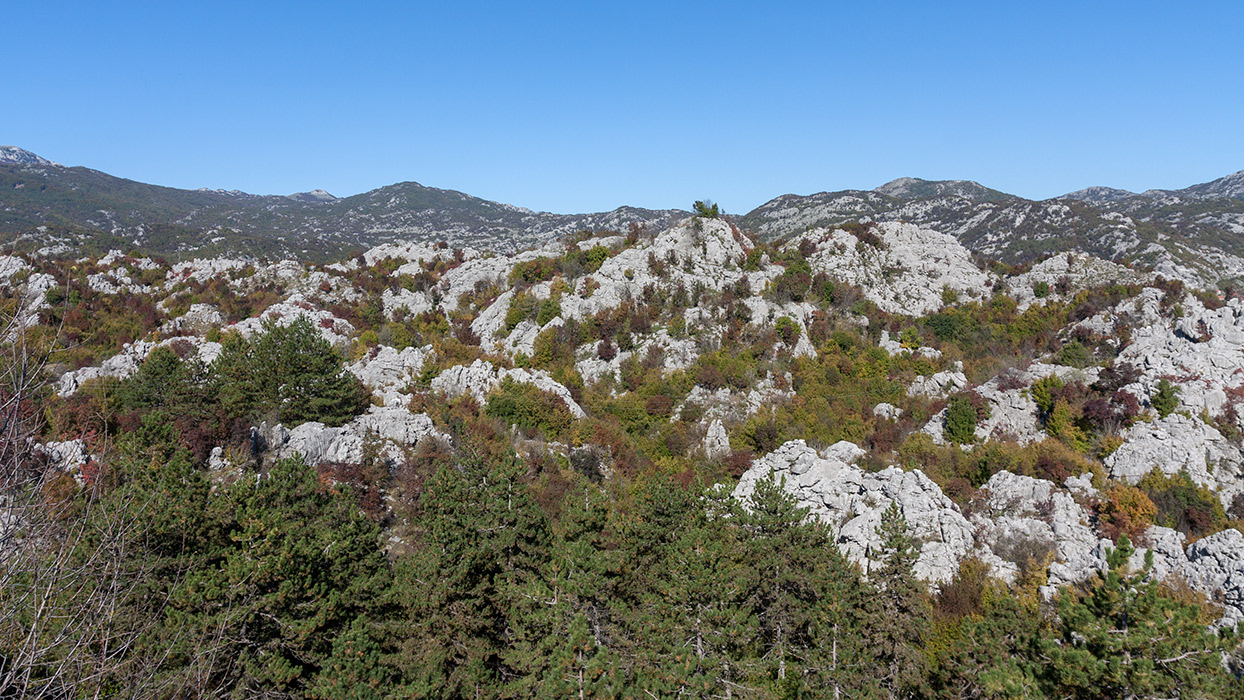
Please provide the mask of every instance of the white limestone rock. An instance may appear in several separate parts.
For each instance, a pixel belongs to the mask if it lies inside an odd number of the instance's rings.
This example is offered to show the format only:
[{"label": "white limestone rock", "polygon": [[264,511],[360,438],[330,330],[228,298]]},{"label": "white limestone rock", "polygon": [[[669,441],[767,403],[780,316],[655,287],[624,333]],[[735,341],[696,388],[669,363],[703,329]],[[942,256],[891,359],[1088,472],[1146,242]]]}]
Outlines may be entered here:
[{"label": "white limestone rock", "polygon": [[730,455],[731,451],[729,437],[723,424],[718,418],[710,423],[703,441],[703,449],[706,457],[711,460],[718,460]]},{"label": "white limestone rock", "polygon": [[423,292],[417,292],[402,288],[396,290],[386,289],[381,293],[381,303],[387,318],[393,319],[398,311],[403,310],[409,317],[422,314],[433,309],[433,304],[429,295]]},{"label": "white limestone rock", "polygon": [[422,347],[407,347],[400,351],[388,346],[380,346],[347,368],[350,372],[356,376],[387,406],[405,406],[409,401],[409,397],[403,391],[409,382],[421,372],[424,364],[433,353],[432,345],[426,345]]},{"label": "white limestone rock", "polygon": [[[409,241],[379,244],[362,254],[367,265],[373,265],[385,259],[391,259],[400,260],[417,265],[427,262],[450,261],[454,260],[454,251],[448,246],[444,246],[434,243],[418,241]],[[404,274],[413,274],[411,271]],[[464,255],[469,251],[464,250]]]},{"label": "white limestone rock", "polygon": [[283,301],[268,307],[259,316],[246,319],[229,327],[245,337],[249,337],[262,331],[266,322],[272,322],[279,326],[286,326],[301,318],[307,319],[320,335],[331,344],[338,348],[346,346],[355,329],[348,321],[338,318],[330,311],[318,308],[315,304],[300,294],[294,293]]},{"label": "white limestone rock", "polygon": [[1238,447],[1230,442],[1216,429],[1197,419],[1174,413],[1152,423],[1139,422],[1123,432],[1124,443],[1103,461],[1111,477],[1133,485],[1155,468],[1170,476],[1185,470],[1193,481],[1216,492],[1225,508],[1229,508],[1235,495],[1244,492],[1244,483],[1240,478],[1244,460]]},{"label": "white limestone rock", "polygon": [[13,331],[37,325],[40,311],[49,307],[46,297],[48,291],[57,285],[55,278],[48,273],[35,273],[27,274],[24,280],[17,281],[13,278],[21,273],[31,273],[32,267],[20,257],[4,254],[0,259],[0,289],[13,293],[19,304]]},{"label": "white limestone rock", "polygon": [[19,257],[11,255],[0,255],[0,284],[8,286],[13,276],[20,272],[32,269],[26,261]]},{"label": "white limestone rock", "polygon": [[[1032,363],[1026,370],[1012,369],[1004,372],[975,388],[976,392],[989,403],[989,416],[979,422],[975,431],[978,440],[1012,439],[1022,444],[1043,441],[1046,436],[1039,422],[1039,408],[1029,394],[1033,382],[1044,377],[1054,375],[1066,382],[1078,381],[1087,385],[1097,380],[1098,368],[1079,369],[1052,364]],[[941,409],[921,430],[930,435],[937,444],[945,444],[944,429],[946,409]]]},{"label": "white limestone rock", "polygon": [[554,241],[542,248],[522,252],[512,256],[500,256],[480,257],[468,260],[445,273],[436,286],[441,295],[440,309],[447,314],[459,309],[461,295],[474,291],[479,286],[496,285],[503,289],[509,289],[508,277],[512,269],[519,263],[542,257],[556,257],[564,252],[564,246]]},{"label": "white limestone rock", "polygon": [[[1132,364],[1143,373],[1138,382],[1125,388],[1142,399],[1153,395],[1160,380],[1166,377],[1179,387],[1180,408],[1196,415],[1204,411],[1213,416],[1219,416],[1231,400],[1229,395],[1244,385],[1244,301],[1233,299],[1220,309],[1208,310],[1194,296],[1186,295],[1178,302],[1185,312],[1181,318],[1173,320],[1161,317],[1158,307],[1161,294],[1147,289],[1140,299],[1130,304],[1124,301],[1115,311],[1122,317],[1139,305],[1139,310],[1131,311],[1141,322],[1133,324],[1130,344],[1121,351],[1117,362]],[[1238,419],[1244,427],[1244,409]]]},{"label": "white limestone rock", "polygon": [[765,408],[791,400],[796,394],[790,387],[792,379],[789,372],[782,377],[781,386],[771,374],[755,384],[753,388],[745,392],[723,387],[714,391],[697,384],[671,414],[671,421],[681,420],[683,408],[688,404],[695,404],[703,409],[702,420],[721,420],[732,423],[740,423]]},{"label": "white limestone rock", "polygon": [[1221,599],[1225,606],[1222,624],[1233,625],[1244,621],[1244,535],[1234,529],[1228,529],[1200,539],[1188,546],[1186,553],[1188,563],[1183,569],[1183,578],[1195,589]]},{"label": "white limestone rock", "polygon": [[214,305],[201,303],[191,304],[187,312],[182,315],[163,324],[161,330],[165,333],[192,334],[204,334],[210,329],[220,327],[225,319]]},{"label": "white limestone rock", "polygon": [[903,410],[897,407],[892,404],[883,402],[874,406],[873,411],[874,416],[888,420],[897,421],[903,414]]},{"label": "white limestone rock", "polygon": [[943,290],[949,288],[963,301],[984,298],[993,282],[992,275],[982,271],[972,262],[971,253],[952,236],[914,225],[894,222],[876,224],[873,230],[884,244],[880,249],[859,241],[856,237],[842,229],[816,229],[803,236],[817,243],[816,252],[808,259],[814,271],[823,272],[861,288],[865,296],[885,312],[920,316],[939,310],[943,305]]},{"label": "white limestone rock", "polygon": [[913,349],[905,347],[898,341],[892,338],[888,330],[882,330],[878,345],[892,357],[905,354],[911,354],[918,357],[923,357],[934,360],[942,358],[942,351],[931,347],[923,346]]},{"label": "white limestone rock", "polygon": [[224,258],[210,258],[206,259],[197,259],[173,264],[165,278],[171,283],[193,280],[199,282],[206,282],[214,278],[224,278],[230,273],[242,271],[252,263],[244,260]]},{"label": "white limestone rock", "polygon": [[73,474],[77,474],[81,468],[92,459],[85,443],[80,439],[65,441],[51,441],[37,445],[34,449],[47,457],[49,465],[55,469]]},{"label": "white limestone rock", "polygon": [[1099,539],[1090,524],[1090,516],[1070,493],[1045,480],[1013,474],[1004,470],[993,475],[983,487],[986,509],[974,515],[971,521],[980,529],[980,546],[992,556],[984,557],[1001,577],[1012,581],[1018,570],[1016,557],[1049,548],[1054,553],[1054,560],[1049,569],[1048,585],[1056,586],[1083,580],[1105,565],[1103,540]]},{"label": "white limestone rock", "polygon": [[269,431],[265,439],[277,458],[301,457],[311,466],[331,462],[357,464],[362,461],[364,442],[369,433],[381,441],[381,454],[392,464],[403,459],[405,450],[428,438],[443,440],[449,439],[435,429],[431,420],[426,414],[414,414],[401,407],[391,406],[381,407],[371,406],[367,413],[340,427],[330,428],[319,422],[303,423],[290,430],[277,429]]},{"label": "white limestone rock", "polygon": [[[1149,282],[1153,276],[1090,255],[1074,252],[1067,252],[1052,257],[1036,264],[1027,272],[1007,279],[1006,284],[1009,295],[1016,300],[1022,312],[1034,303],[1045,303],[1051,300],[1060,300],[1064,297],[1058,293],[1058,288],[1064,284],[1071,294],[1086,288],[1112,284],[1137,284]],[[1047,296],[1039,299],[1034,291],[1039,282],[1048,286]]]},{"label": "white limestone rock", "polygon": [[934,398],[942,398],[952,393],[966,389],[969,385],[966,375],[960,370],[949,370],[936,373],[928,377],[918,376],[908,388],[907,393],[908,397],[923,396]]},{"label": "white limestone rock", "polygon": [[[726,221],[692,217],[673,226],[658,235],[651,243],[625,249],[604,261],[599,270],[588,276],[600,285],[589,295],[581,284],[560,300],[565,318],[582,319],[601,310],[615,308],[628,299],[639,298],[644,288],[650,285],[659,290],[673,289],[679,283],[692,290],[698,283],[708,289],[717,290],[734,283],[747,274],[737,266],[751,244],[742,234],[737,234]],[[660,276],[648,266],[650,256],[666,267]]]},{"label": "white limestone rock", "polygon": [[119,353],[103,361],[99,366],[85,367],[62,374],[57,384],[57,393],[63,397],[71,396],[87,381],[103,378],[125,379],[135,373],[154,348],[181,342],[194,346],[198,359],[205,364],[210,364],[221,351],[222,344],[208,341],[196,336],[177,336],[157,342],[141,341],[126,344]]},{"label": "white limestone rock", "polygon": [[819,454],[800,439],[786,443],[770,454],[754,461],[734,490],[734,496],[746,504],[753,493],[758,481],[773,474],[804,508],[833,528],[844,554],[867,569],[874,563],[871,557],[881,545],[876,530],[883,512],[894,502],[898,503],[914,536],[924,542],[921,554],[914,568],[916,576],[936,584],[950,580],[957,570],[958,562],[973,548],[973,527],[932,481],[919,470],[908,472],[892,467],[876,473],[868,473],[842,458],[854,460],[864,453],[858,446],[838,444]]},{"label": "white limestone rock", "polygon": [[586,414],[565,386],[554,380],[544,370],[508,369],[495,368],[491,362],[476,359],[471,365],[457,365],[443,371],[431,381],[431,388],[442,395],[452,398],[470,394],[481,405],[486,402],[488,394],[495,390],[506,377],[514,381],[532,384],[541,390],[555,394],[564,402],[573,417],[584,418]]}]

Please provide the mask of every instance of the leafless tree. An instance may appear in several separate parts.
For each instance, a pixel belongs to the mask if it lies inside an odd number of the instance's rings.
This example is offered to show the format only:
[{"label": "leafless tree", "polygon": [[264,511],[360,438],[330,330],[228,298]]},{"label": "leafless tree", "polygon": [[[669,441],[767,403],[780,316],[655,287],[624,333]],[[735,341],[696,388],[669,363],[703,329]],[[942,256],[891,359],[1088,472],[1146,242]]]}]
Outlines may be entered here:
[{"label": "leafless tree", "polygon": [[[199,667],[211,668],[219,652],[219,639],[203,639],[192,654],[192,667],[172,674],[158,672],[181,630],[163,630],[162,645],[145,645],[146,652],[137,654],[138,641],[155,627],[167,599],[139,599],[155,564],[145,546],[150,494],[118,499],[101,497],[102,489],[72,478],[41,445],[42,403],[50,392],[50,366],[59,333],[30,333],[28,303],[17,290],[10,297],[0,300],[3,316],[0,322],[0,697],[44,698],[125,697],[210,697],[214,690]],[[137,604],[150,615],[125,614],[124,606]]]}]

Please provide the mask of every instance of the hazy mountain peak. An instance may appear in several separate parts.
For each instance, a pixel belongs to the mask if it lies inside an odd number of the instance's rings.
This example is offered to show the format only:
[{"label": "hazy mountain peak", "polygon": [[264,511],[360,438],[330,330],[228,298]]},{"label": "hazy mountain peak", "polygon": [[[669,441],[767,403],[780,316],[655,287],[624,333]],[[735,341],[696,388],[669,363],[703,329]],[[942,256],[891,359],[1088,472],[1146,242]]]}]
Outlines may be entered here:
[{"label": "hazy mountain peak", "polygon": [[0,147],[0,164],[35,165],[58,165],[52,161],[48,160],[22,148],[14,146],[5,145]]},{"label": "hazy mountain peak", "polygon": [[974,200],[994,200],[1008,198],[1006,194],[986,187],[976,182],[967,180],[955,180],[933,181],[918,178],[900,177],[872,190],[876,193],[902,199],[913,199],[944,196],[956,196]]},{"label": "hazy mountain peak", "polygon": [[1137,196],[1132,192],[1127,190],[1102,186],[1093,186],[1065,194],[1060,198],[1078,200],[1096,204],[1105,204]]},{"label": "hazy mountain peak", "polygon": [[314,189],[307,192],[299,192],[286,196],[290,199],[305,202],[328,202],[335,201],[339,198],[322,189]]}]

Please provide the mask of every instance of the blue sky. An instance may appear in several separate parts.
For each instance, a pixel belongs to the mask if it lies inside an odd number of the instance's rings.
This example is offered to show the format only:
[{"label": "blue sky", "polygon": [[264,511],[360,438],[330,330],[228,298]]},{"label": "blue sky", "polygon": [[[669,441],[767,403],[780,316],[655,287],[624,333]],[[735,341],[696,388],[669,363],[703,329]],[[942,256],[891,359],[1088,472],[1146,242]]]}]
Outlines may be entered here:
[{"label": "blue sky", "polygon": [[598,3],[56,2],[11,2],[2,13],[8,65],[1,76],[0,143],[18,145],[60,162],[172,187],[218,187],[281,194],[321,187],[342,197],[407,179],[536,209],[566,213],[612,209],[620,205],[687,208],[693,199],[710,198],[740,214],[779,194],[874,187],[898,176],[967,179],[1036,199],[1096,184],[1134,189],[1182,187],[1244,169],[1244,2],[982,2]]}]

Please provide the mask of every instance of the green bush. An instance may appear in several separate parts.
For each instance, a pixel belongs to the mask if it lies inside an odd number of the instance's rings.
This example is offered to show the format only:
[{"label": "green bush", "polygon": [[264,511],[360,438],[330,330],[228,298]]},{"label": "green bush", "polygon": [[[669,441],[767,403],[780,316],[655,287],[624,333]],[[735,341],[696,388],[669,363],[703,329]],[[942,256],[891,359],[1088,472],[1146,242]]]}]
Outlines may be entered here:
[{"label": "green bush", "polygon": [[789,317],[784,316],[777,319],[775,323],[775,328],[780,339],[786,344],[793,347],[799,339],[801,334],[801,329],[798,323]]},{"label": "green bush", "polygon": [[720,210],[717,204],[707,200],[705,201],[695,201],[693,204],[693,210],[698,217],[715,219],[720,217]]},{"label": "green bush", "polygon": [[558,317],[561,316],[562,311],[559,298],[553,296],[541,302],[537,313],[536,324],[541,327]]},{"label": "green bush", "polygon": [[533,296],[525,292],[521,291],[515,293],[511,300],[505,319],[505,327],[507,332],[512,330],[525,320],[533,320],[538,310],[540,302]]},{"label": "green bush", "polygon": [[961,394],[952,397],[948,403],[945,424],[947,438],[957,444],[972,444],[976,441],[975,431],[977,424],[977,413],[968,397]]},{"label": "green bush", "polygon": [[1053,410],[1055,402],[1055,394],[1064,387],[1064,382],[1055,375],[1049,375],[1033,382],[1031,389],[1031,396],[1041,411],[1048,414]]},{"label": "green bush", "polygon": [[521,282],[532,283],[547,281],[555,276],[559,268],[559,260],[545,257],[517,263],[509,275],[509,281],[511,285]]},{"label": "green bush", "polygon": [[1157,384],[1156,391],[1151,400],[1151,405],[1158,413],[1160,417],[1166,417],[1178,407],[1179,403],[1179,389],[1166,379],[1162,379]]},{"label": "green bush", "polygon": [[515,381],[507,377],[496,392],[489,397],[484,411],[488,415],[512,423],[526,430],[539,432],[549,439],[556,439],[563,435],[571,426],[573,419],[566,405],[560,397],[543,391],[529,383]]},{"label": "green bush", "polygon": [[1157,513],[1154,522],[1159,525],[1175,529],[1193,537],[1201,537],[1221,530],[1225,525],[1227,517],[1220,501],[1208,488],[1197,485],[1185,470],[1169,477],[1155,468],[1138,483],[1139,489],[1145,493],[1156,507]]},{"label": "green bush", "polygon": [[1093,363],[1093,359],[1091,351],[1078,341],[1074,340],[1064,344],[1057,354],[1055,359],[1059,364],[1072,367],[1083,368],[1088,366]]}]

